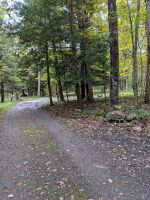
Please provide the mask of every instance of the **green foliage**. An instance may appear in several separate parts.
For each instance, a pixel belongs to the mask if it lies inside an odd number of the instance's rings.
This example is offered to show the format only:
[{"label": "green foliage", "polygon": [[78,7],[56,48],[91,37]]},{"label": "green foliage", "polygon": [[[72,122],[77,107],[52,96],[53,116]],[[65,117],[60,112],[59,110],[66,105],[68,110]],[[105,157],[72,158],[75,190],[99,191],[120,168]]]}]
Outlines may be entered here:
[{"label": "green foliage", "polygon": [[[63,90],[73,90],[75,83],[83,81],[86,83],[86,79],[81,72],[81,66],[85,60],[81,46],[82,41],[86,43],[86,60],[91,69],[92,83],[94,87],[98,87],[104,92],[108,94],[109,90],[109,65],[109,35],[107,14],[107,1],[97,0],[81,0],[73,1],[73,6],[74,18],[73,27],[75,31],[75,41],[77,49],[76,64],[78,71],[77,76],[74,72],[74,67],[72,63],[71,36],[71,32],[69,24],[69,1],[55,0],[30,0],[22,2],[22,1],[14,3],[10,9],[5,8],[4,3],[0,8],[0,26],[3,30],[0,34],[0,80],[4,79],[4,80],[9,92],[15,89],[19,91],[24,89],[33,95],[37,94],[38,67],[40,67],[41,73],[41,89],[45,95],[46,91],[47,80],[46,73],[46,62],[41,61],[45,59],[45,42],[48,42],[49,59],[51,79],[52,89],[55,90],[58,80],[56,73],[55,58],[58,59],[59,78],[63,87]],[[133,94],[129,91],[132,87],[132,43],[130,22],[128,17],[129,12],[126,0],[117,0],[118,14],[120,62],[120,82],[121,90],[125,90],[125,81],[128,85],[127,92],[125,93],[121,91],[119,96],[129,96]],[[141,3],[141,9],[139,17],[135,18],[137,14],[136,1],[130,1],[131,16],[133,23],[133,31],[138,23],[140,26],[138,42],[138,72],[141,94],[144,87],[145,87],[143,79],[145,78],[146,68],[146,54],[145,19],[145,4],[143,0]],[[10,21],[6,23],[3,19],[7,10],[9,10]],[[54,41],[56,46],[56,53],[53,52],[53,45]]]},{"label": "green foliage", "polygon": [[146,110],[141,108],[142,109],[138,109],[136,110],[137,116],[138,119],[142,119],[150,116],[150,111]]}]

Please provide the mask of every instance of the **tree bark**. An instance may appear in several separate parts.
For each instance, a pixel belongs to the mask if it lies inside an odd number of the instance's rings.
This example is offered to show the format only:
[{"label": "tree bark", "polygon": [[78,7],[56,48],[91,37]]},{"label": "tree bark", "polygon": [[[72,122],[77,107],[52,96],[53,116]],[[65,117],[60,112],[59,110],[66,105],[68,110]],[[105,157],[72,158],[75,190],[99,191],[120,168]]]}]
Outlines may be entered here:
[{"label": "tree bark", "polygon": [[147,19],[146,23],[147,33],[147,45],[148,43],[147,50],[147,68],[146,83],[145,98],[145,103],[150,103],[150,0],[146,0],[146,7]]},{"label": "tree bark", "polygon": [[81,94],[79,80],[78,75],[78,71],[77,56],[76,40],[75,34],[74,19],[74,0],[70,0],[69,3],[69,23],[70,27],[71,41],[72,58],[72,64],[74,69],[75,83],[75,93],[77,97],[77,101],[80,102],[81,100]]},{"label": "tree bark", "polygon": [[[130,7],[129,2],[130,1],[126,0],[128,9],[129,11],[129,16],[130,26],[132,42],[132,50],[133,66],[133,82],[132,80],[134,96],[135,105],[139,104],[138,103],[138,71],[137,56],[138,44],[139,28],[139,24],[138,19],[139,21],[140,7],[141,7],[140,4],[140,0],[137,0],[137,11],[135,23],[135,30],[133,28],[133,23],[131,15],[131,11]],[[135,35],[134,34],[135,31]]]},{"label": "tree bark", "polygon": [[48,42],[46,42],[45,45],[45,54],[46,60],[47,74],[48,89],[49,94],[50,106],[53,106],[52,93],[51,86],[50,77],[51,79],[50,75],[50,71],[49,58],[48,46]]},{"label": "tree bark", "polygon": [[88,23],[89,23],[88,15],[87,11],[87,7],[85,5],[82,11],[82,19],[80,24],[82,25],[80,27],[84,34],[82,34],[81,39],[81,47],[80,45],[81,51],[81,57],[82,61],[81,66],[81,75],[82,79],[81,84],[82,97],[83,99],[85,95],[85,91],[84,91],[86,88],[86,93],[87,99],[91,104],[94,100],[93,93],[92,83],[91,72],[91,67],[89,63],[88,56],[89,44],[87,31],[89,27]]},{"label": "tree bark", "polygon": [[58,59],[56,53],[57,53],[56,48],[55,42],[53,42],[53,53],[55,61],[54,62],[55,68],[56,78],[58,86],[59,95],[60,99],[60,101],[65,101],[64,97],[63,90],[61,82],[59,68]]},{"label": "tree bark", "polygon": [[108,7],[109,23],[110,41],[110,58],[111,62],[110,67],[110,98],[111,104],[117,104],[119,100],[119,53],[118,36],[118,24],[117,9],[116,0],[108,0]]},{"label": "tree bark", "polygon": [[38,89],[37,96],[40,97],[41,95],[41,76],[40,67],[38,65]]},{"label": "tree bark", "polygon": [[85,80],[85,68],[83,63],[81,63],[81,80],[82,78],[81,83],[81,93],[82,99],[85,99],[86,97],[86,93]]},{"label": "tree bark", "polygon": [[129,87],[128,80],[128,76],[126,76],[125,81],[126,79],[125,84],[125,90],[128,91]]},{"label": "tree bark", "polygon": [[1,84],[1,103],[4,103],[5,98],[4,91],[4,81],[2,79]]}]

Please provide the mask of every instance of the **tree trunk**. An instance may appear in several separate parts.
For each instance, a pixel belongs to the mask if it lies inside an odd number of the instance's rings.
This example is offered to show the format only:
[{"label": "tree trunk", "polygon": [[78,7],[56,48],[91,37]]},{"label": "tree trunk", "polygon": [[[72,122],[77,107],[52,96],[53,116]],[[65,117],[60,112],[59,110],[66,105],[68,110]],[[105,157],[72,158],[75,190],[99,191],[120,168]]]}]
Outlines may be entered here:
[{"label": "tree trunk", "polygon": [[53,53],[55,61],[54,63],[55,67],[56,78],[58,86],[59,95],[60,99],[60,101],[65,101],[64,97],[63,90],[61,82],[59,68],[58,59],[56,53],[57,53],[56,48],[55,42],[53,42]]},{"label": "tree trunk", "polygon": [[56,92],[57,100],[59,103],[59,96],[58,89],[58,85],[56,83]]},{"label": "tree trunk", "polygon": [[147,50],[147,68],[146,83],[145,98],[145,103],[150,103],[150,0],[146,0],[146,6],[147,20],[146,24],[147,32],[147,41],[148,45]]},{"label": "tree trunk", "polygon": [[[91,68],[89,64],[87,62],[86,69],[86,91],[88,103],[89,102],[91,103],[94,102],[93,91],[92,85],[91,74]],[[86,57],[87,59],[87,56]]]},{"label": "tree trunk", "polygon": [[139,104],[138,103],[138,71],[137,58],[138,42],[139,29],[139,25],[138,21],[140,9],[140,0],[138,0],[137,3],[137,15],[136,19],[137,17],[135,24],[136,22],[135,31],[135,38],[133,50],[133,88],[135,101],[135,105]]},{"label": "tree trunk", "polygon": [[75,92],[77,97],[77,101],[80,102],[81,100],[81,94],[79,80],[77,79],[79,79],[78,75],[78,71],[77,56],[76,41],[75,33],[74,16],[74,0],[70,0],[69,3],[69,23],[70,27],[71,41],[72,57],[72,64],[74,69],[75,83]]},{"label": "tree trunk", "polygon": [[1,103],[4,103],[5,98],[4,91],[4,81],[2,79],[1,84]]},{"label": "tree trunk", "polygon": [[125,86],[125,90],[128,91],[129,87],[128,81],[128,77],[127,75],[125,80],[126,80]]},{"label": "tree trunk", "polygon": [[67,103],[69,103],[69,99],[68,88],[66,84],[65,90],[66,88],[66,93]]},{"label": "tree trunk", "polygon": [[81,41],[81,57],[82,61],[81,65],[81,69],[82,75],[81,73],[82,79],[81,86],[82,92],[82,96],[84,96],[84,86],[86,89],[87,100],[91,103],[94,101],[93,92],[92,84],[91,73],[91,67],[89,63],[88,56],[88,51],[90,47],[89,46],[88,36],[87,32],[89,27],[88,23],[89,19],[88,18],[87,8],[88,7],[84,6],[82,13],[81,27],[80,27],[84,34],[82,34]]},{"label": "tree trunk", "polygon": [[81,93],[82,99],[85,99],[86,97],[86,93],[85,80],[85,65],[83,60],[82,49],[82,45],[80,45],[81,51],[81,60],[82,58],[81,65]]},{"label": "tree trunk", "polygon": [[141,74],[140,81],[141,91],[141,95],[142,97],[144,93],[143,86],[143,78],[144,70],[143,72],[144,67],[143,63],[142,50],[140,47],[140,55],[141,69]]},{"label": "tree trunk", "polygon": [[119,53],[118,36],[118,24],[117,9],[116,0],[108,0],[108,5],[109,19],[109,23],[110,41],[110,58],[111,62],[110,67],[110,98],[111,104],[117,104],[119,100]]},{"label": "tree trunk", "polygon": [[26,90],[22,89],[22,96],[24,96],[25,98],[26,95],[25,91]]},{"label": "tree trunk", "polygon": [[[137,56],[138,44],[139,28],[139,24],[138,19],[139,21],[140,7],[140,0],[137,0],[137,13],[135,23],[135,30],[134,30],[133,26],[133,22],[132,20],[130,7],[129,2],[130,1],[126,0],[128,9],[129,11],[129,15],[130,27],[132,43],[132,51],[133,67],[133,78],[132,76],[133,82],[132,80],[134,96],[135,105],[139,104],[138,103],[138,71]],[[135,36],[134,37],[134,33],[135,31]]]},{"label": "tree trunk", "polygon": [[49,57],[48,46],[48,42],[46,42],[45,45],[45,52],[46,60],[47,74],[48,89],[49,94],[50,106],[53,106],[52,93],[51,87],[50,76],[50,71],[49,67],[50,69],[49,62]]},{"label": "tree trunk", "polygon": [[41,95],[41,76],[40,67],[38,65],[38,89],[37,96],[40,97]]}]

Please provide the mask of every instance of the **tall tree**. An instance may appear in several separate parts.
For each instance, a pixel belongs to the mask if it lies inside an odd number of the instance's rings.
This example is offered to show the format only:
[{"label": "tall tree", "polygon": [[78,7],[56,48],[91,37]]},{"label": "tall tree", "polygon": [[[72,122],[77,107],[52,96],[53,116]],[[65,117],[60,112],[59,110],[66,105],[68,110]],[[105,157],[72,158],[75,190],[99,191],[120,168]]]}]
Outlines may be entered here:
[{"label": "tall tree", "polygon": [[[133,24],[132,15],[129,2],[130,1],[126,0],[129,13],[130,29],[131,36],[132,40],[132,51],[133,67],[133,88],[135,103],[136,105],[138,102],[138,68],[137,57],[138,45],[139,29],[139,23],[140,9],[141,5],[140,0],[137,0],[137,6],[136,4],[137,8],[136,13],[135,24]],[[134,27],[135,25],[135,29]]]},{"label": "tall tree", "polygon": [[119,53],[118,36],[118,22],[117,9],[116,0],[108,0],[108,6],[109,24],[110,42],[110,58],[111,62],[110,67],[110,98],[111,104],[117,104],[119,99]]},{"label": "tall tree", "polygon": [[59,95],[60,101],[65,101],[63,91],[61,80],[60,75],[60,71],[59,67],[60,69],[58,61],[57,52],[55,41],[53,41],[53,45],[51,46],[53,46],[53,50],[54,62],[55,69],[56,77],[58,88]]},{"label": "tall tree", "polygon": [[47,75],[48,89],[49,94],[50,106],[53,106],[52,94],[51,83],[50,70],[49,55],[49,46],[47,40],[45,43],[45,55],[46,63],[47,71]]},{"label": "tall tree", "polygon": [[[89,15],[90,17],[88,10],[88,4],[84,1],[83,0],[80,10],[81,16],[79,20],[78,21],[81,33],[80,45],[81,57],[81,89],[82,99],[84,99],[86,95],[87,97],[87,101],[91,102],[90,103],[94,101],[93,94],[92,82],[91,73],[91,68],[88,55],[88,52],[90,49],[88,34],[88,30],[90,26],[90,22]],[[86,94],[85,92],[86,90]],[[90,7],[91,9],[91,6]]]},{"label": "tall tree", "polygon": [[146,80],[146,84],[145,99],[145,103],[150,103],[150,0],[146,0],[146,9],[147,19],[146,23],[147,35],[147,45],[148,43],[147,50],[147,71]]},{"label": "tall tree", "polygon": [[78,69],[77,56],[77,44],[76,37],[75,20],[75,11],[74,13],[75,6],[75,2],[74,0],[70,0],[69,3],[69,22],[70,28],[71,42],[72,58],[72,64],[74,69],[75,83],[75,92],[77,97],[77,101],[80,102],[81,100],[81,95],[79,79]]}]

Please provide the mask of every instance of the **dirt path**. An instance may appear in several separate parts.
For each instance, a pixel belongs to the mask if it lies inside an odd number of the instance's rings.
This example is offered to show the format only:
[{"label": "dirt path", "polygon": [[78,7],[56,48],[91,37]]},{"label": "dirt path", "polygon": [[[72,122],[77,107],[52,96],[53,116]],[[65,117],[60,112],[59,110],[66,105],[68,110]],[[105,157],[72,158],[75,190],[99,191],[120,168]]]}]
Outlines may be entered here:
[{"label": "dirt path", "polygon": [[[98,138],[96,134],[93,136],[96,141],[100,141],[96,145],[92,138],[84,137],[77,131],[69,128],[57,120],[50,117],[37,108],[42,104],[42,101],[33,101],[31,102],[22,102],[17,104],[8,114],[5,120],[4,128],[1,132],[0,137],[0,199],[5,200],[9,199],[20,200],[86,200],[90,199],[97,200],[148,200],[150,195],[149,188],[149,171],[150,167],[148,158],[149,154],[149,140],[141,138],[133,140],[125,137],[115,136],[116,141],[111,141],[111,137],[106,135]],[[119,149],[119,142],[127,149],[125,159],[114,159],[110,152],[116,147],[116,152],[117,156],[123,154],[122,149]]]}]

